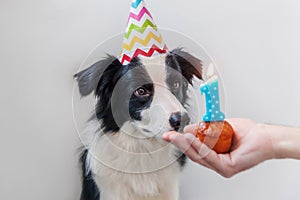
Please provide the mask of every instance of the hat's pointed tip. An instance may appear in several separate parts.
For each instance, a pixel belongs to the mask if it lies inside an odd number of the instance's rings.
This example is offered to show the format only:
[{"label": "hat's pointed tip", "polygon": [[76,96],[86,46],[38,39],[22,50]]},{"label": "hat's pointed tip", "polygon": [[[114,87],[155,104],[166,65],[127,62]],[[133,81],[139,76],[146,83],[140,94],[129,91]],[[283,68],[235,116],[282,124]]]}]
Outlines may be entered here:
[{"label": "hat's pointed tip", "polygon": [[131,59],[140,55],[142,56],[151,57],[156,54],[167,53],[168,49],[164,42],[160,33],[159,32],[151,14],[146,7],[144,0],[132,0],[129,17],[127,23],[126,34],[125,32],[122,51],[120,58],[120,61],[122,64],[130,62]]}]

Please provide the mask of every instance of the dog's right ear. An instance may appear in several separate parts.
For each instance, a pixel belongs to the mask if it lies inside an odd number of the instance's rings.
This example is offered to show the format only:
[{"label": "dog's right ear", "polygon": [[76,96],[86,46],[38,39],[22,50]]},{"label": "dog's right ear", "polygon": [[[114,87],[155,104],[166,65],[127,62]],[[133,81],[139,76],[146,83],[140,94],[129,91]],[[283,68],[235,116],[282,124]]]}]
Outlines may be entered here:
[{"label": "dog's right ear", "polygon": [[96,90],[99,81],[102,75],[107,68],[111,67],[111,65],[118,65],[122,66],[122,65],[116,57],[109,55],[108,56],[108,57],[93,64],[93,65],[86,69],[74,75],[74,77],[77,80],[80,93],[82,96],[86,96]]}]

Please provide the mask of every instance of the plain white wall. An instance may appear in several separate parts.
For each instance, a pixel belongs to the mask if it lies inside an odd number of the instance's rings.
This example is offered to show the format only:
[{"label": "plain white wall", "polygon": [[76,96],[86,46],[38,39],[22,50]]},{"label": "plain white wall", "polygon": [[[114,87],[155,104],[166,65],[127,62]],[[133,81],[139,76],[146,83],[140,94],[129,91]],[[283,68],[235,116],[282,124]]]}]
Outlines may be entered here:
[{"label": "plain white wall", "polygon": [[[0,170],[0,199],[43,199],[70,200],[79,199],[80,187],[80,179],[77,161],[77,148],[81,145],[73,123],[71,102],[73,82],[72,77],[88,54],[97,44],[111,36],[124,31],[125,24],[129,8],[129,0],[71,0],[26,0],[0,0],[0,62],[1,70],[0,89],[1,93],[0,102],[1,137],[0,142],[1,165]],[[147,3],[159,27],[172,29],[186,34],[204,46],[217,65],[222,76],[226,98],[226,110],[228,117],[248,117],[260,122],[300,126],[300,81],[299,77],[300,71],[300,2],[296,0],[254,0],[250,1],[232,0],[225,1],[219,0],[168,0],[160,1],[148,0]],[[300,196],[300,161],[282,160],[269,161],[230,179],[225,179],[213,172],[190,162],[182,175],[180,192],[182,199],[192,200],[247,199],[299,200]]]}]

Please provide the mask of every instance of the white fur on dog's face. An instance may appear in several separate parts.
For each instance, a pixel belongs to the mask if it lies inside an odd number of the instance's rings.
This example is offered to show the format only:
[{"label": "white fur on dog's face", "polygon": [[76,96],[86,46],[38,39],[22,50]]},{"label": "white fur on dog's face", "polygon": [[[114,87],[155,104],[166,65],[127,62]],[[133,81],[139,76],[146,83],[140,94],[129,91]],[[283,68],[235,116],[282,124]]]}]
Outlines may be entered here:
[{"label": "white fur on dog's face", "polygon": [[146,109],[141,112],[141,120],[134,120],[132,124],[137,128],[142,135],[136,137],[151,137],[156,136],[160,137],[163,133],[175,129],[170,126],[169,120],[172,113],[186,113],[186,110],[176,97],[170,90],[169,86],[167,83],[167,71],[175,74],[183,79],[182,75],[177,71],[168,67],[165,63],[166,55],[160,55],[153,58],[142,57],[140,58],[142,63],[145,67],[147,73],[151,79],[153,83],[154,92],[152,101],[149,108]]}]

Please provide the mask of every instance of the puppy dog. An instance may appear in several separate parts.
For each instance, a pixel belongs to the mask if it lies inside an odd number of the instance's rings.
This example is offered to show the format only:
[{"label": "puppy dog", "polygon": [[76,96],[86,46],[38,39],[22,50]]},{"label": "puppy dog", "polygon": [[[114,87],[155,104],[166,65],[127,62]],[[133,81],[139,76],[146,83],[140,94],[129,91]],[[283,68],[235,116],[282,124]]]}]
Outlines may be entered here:
[{"label": "puppy dog", "polygon": [[185,163],[185,156],[172,145],[163,141],[161,136],[165,132],[173,130],[182,131],[183,127],[189,123],[189,117],[186,110],[187,93],[188,87],[194,77],[202,80],[202,65],[200,60],[181,49],[174,50],[151,58],[140,56],[135,58],[127,65],[122,65],[116,57],[108,55],[106,59],[100,61],[75,75],[78,82],[80,94],[84,96],[94,93],[96,100],[95,113],[91,118],[84,133],[85,137],[81,158],[83,179],[82,186],[81,200],[178,200],[178,176]]}]

